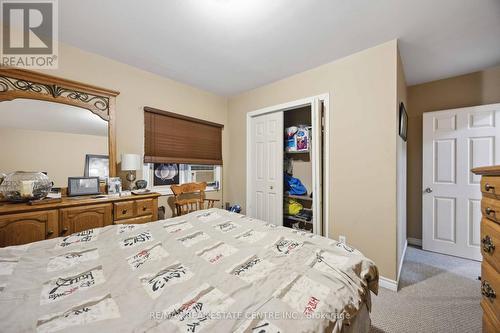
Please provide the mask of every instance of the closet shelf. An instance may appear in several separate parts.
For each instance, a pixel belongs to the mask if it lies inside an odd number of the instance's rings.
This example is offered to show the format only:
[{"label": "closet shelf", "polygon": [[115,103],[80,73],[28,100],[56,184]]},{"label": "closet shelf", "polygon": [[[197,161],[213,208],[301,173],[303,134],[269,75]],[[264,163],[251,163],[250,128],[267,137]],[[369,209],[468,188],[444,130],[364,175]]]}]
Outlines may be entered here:
[{"label": "closet shelf", "polygon": [[301,151],[285,151],[286,154],[306,154],[310,153],[310,150],[305,150]]},{"label": "closet shelf", "polygon": [[313,200],[310,196],[306,195],[295,195],[285,194],[284,197],[289,198],[291,198],[301,200],[311,201]]},{"label": "closet shelf", "polygon": [[284,218],[294,221],[308,223],[312,224],[312,219],[311,221],[291,215],[286,214],[285,213]]}]

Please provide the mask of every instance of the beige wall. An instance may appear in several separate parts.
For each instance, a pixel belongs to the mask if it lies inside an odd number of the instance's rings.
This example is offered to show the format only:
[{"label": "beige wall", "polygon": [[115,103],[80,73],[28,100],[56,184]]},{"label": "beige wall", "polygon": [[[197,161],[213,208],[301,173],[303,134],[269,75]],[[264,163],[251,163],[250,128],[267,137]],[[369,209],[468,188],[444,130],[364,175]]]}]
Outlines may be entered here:
[{"label": "beige wall", "polygon": [[[60,43],[59,48],[59,70],[43,70],[44,73],[120,91],[117,101],[116,123],[117,157],[120,162],[120,153],[132,153],[143,154],[143,139],[144,133],[143,106],[149,106],[199,118],[227,125],[227,99],[205,91],[162,77],[119,62]],[[227,161],[227,130],[223,130],[223,158]],[[222,191],[214,194],[216,198],[222,199]],[[166,197],[161,197],[160,204],[166,205]]]},{"label": "beige wall", "polygon": [[486,70],[469,74],[408,87],[408,105],[407,109],[409,114],[408,145],[408,237],[422,239],[422,116],[425,112],[496,103],[500,102],[500,65]]},{"label": "beige wall", "polygon": [[[396,192],[397,200],[397,251],[398,273],[398,280],[400,269],[401,269],[405,246],[407,239],[407,143],[399,135],[399,130],[395,132],[397,143],[397,194]],[[407,109],[407,89],[403,65],[399,52],[398,51],[397,64],[397,94],[396,117],[396,123],[399,128],[399,104],[403,102]]]},{"label": "beige wall", "polygon": [[250,91],[229,99],[228,123],[229,151],[231,158],[228,162],[226,190],[225,194],[230,201],[240,203],[245,207],[246,129],[246,113],[261,108],[325,93],[330,93],[330,176],[328,187],[330,195],[329,205],[330,237],[347,236],[347,241],[376,262],[382,275],[391,279],[396,279],[396,138],[396,120],[397,40],[386,43],[339,60]]},{"label": "beige wall", "polygon": [[67,187],[67,177],[74,177],[83,176],[86,154],[108,155],[107,137],[99,136],[57,132],[39,131],[9,128],[0,128],[0,151],[3,157],[0,160],[0,172],[5,173],[16,171],[42,171],[47,172],[50,178],[54,183],[56,187]]}]

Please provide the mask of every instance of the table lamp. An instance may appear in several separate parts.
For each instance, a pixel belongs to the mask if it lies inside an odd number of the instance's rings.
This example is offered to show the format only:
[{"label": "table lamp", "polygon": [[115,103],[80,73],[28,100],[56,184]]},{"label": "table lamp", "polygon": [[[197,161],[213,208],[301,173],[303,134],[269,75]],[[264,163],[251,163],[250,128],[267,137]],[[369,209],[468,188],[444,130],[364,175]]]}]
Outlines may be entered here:
[{"label": "table lamp", "polygon": [[132,187],[132,183],[135,181],[136,177],[135,173],[132,171],[140,170],[141,168],[141,156],[137,154],[122,154],[121,163],[121,167],[122,171],[128,171],[126,178],[131,184],[131,188]]}]

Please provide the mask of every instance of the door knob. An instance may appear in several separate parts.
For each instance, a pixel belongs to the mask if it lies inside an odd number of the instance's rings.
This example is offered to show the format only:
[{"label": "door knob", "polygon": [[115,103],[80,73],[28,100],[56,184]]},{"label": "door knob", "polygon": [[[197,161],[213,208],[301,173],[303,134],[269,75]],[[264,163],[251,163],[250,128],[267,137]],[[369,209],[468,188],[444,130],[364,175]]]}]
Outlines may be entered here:
[{"label": "door knob", "polygon": [[430,187],[427,187],[425,190],[426,193],[432,193],[433,191],[434,190]]},{"label": "door knob", "polygon": [[273,190],[273,186],[270,186],[270,190]]}]

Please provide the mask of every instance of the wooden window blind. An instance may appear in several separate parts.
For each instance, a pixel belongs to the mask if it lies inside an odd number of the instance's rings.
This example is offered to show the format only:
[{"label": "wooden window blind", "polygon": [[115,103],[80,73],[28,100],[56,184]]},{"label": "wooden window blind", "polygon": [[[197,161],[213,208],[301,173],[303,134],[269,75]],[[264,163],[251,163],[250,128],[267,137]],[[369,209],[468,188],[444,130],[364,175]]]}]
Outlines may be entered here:
[{"label": "wooden window blind", "polygon": [[171,163],[194,164],[222,165],[222,133],[223,125],[177,114],[148,107],[144,107],[145,131],[145,150],[144,163]]}]

